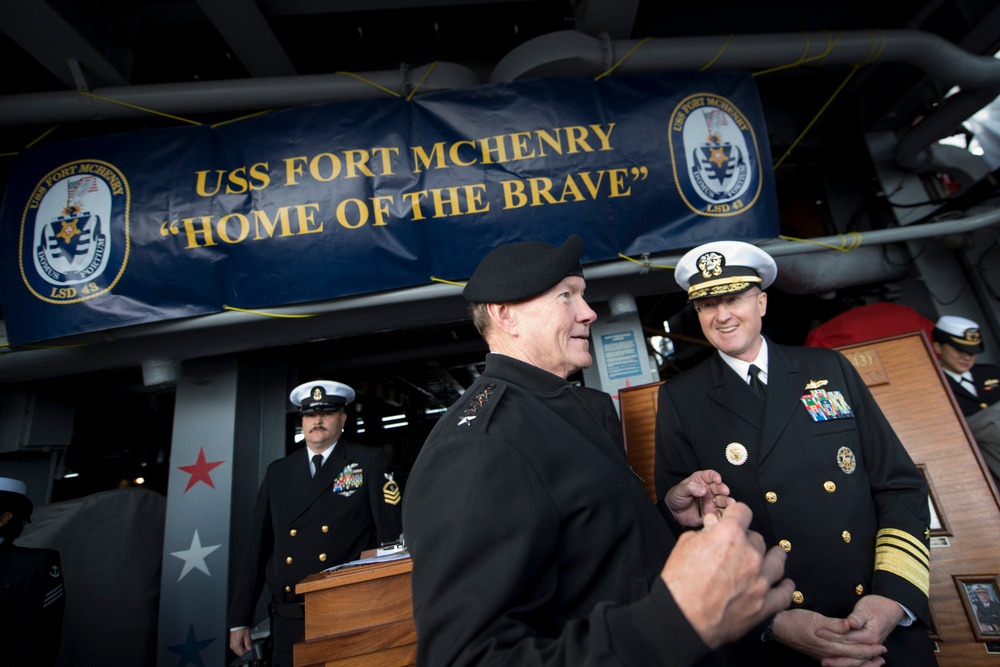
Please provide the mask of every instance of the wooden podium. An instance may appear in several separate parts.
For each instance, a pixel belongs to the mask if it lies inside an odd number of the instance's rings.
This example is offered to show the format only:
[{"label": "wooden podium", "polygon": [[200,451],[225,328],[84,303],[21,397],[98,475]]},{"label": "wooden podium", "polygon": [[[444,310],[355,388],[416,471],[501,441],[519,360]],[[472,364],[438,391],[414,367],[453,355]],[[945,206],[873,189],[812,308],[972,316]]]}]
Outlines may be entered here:
[{"label": "wooden podium", "polygon": [[408,667],[416,664],[416,633],[413,621],[411,586],[412,559],[407,558],[353,566],[332,572],[324,572],[309,576],[296,586],[296,592],[305,595],[305,637],[293,647],[294,667]]},{"label": "wooden podium", "polygon": [[[1000,497],[977,445],[961,413],[923,332],[914,333],[838,348],[856,367],[911,457],[923,473],[930,489],[931,583],[930,602],[933,625],[930,635],[937,645],[937,657],[940,667],[968,667],[1000,664],[1000,631],[982,631],[976,622],[972,591],[980,585],[1000,589],[1000,549],[996,546],[1000,531]],[[654,440],[659,382],[621,390],[619,399],[628,456],[633,469],[646,483],[647,492],[653,500]]]}]

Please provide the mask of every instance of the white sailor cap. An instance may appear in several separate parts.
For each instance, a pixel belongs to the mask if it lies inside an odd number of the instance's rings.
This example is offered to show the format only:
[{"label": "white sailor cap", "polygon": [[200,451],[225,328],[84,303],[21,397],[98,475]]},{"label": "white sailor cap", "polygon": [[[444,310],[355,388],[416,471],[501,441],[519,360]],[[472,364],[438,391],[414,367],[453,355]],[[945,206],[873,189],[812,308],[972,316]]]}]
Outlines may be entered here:
[{"label": "white sailor cap", "polygon": [[322,380],[316,380],[301,384],[293,389],[289,395],[290,401],[300,408],[300,414],[310,414],[318,412],[335,411],[343,408],[355,399],[355,392],[351,387],[338,382]]},{"label": "white sailor cap", "polygon": [[984,349],[979,326],[975,321],[962,317],[946,315],[941,317],[936,323],[932,333],[933,340],[939,343],[947,344],[961,351],[973,354],[981,353]]},{"label": "white sailor cap", "polygon": [[689,301],[714,296],[738,293],[755,286],[765,289],[774,282],[778,269],[773,258],[763,250],[751,244],[738,241],[718,241],[701,245],[685,253],[678,262],[675,269],[675,280],[681,288],[687,291]]},{"label": "white sailor cap", "polygon": [[27,494],[27,489],[26,485],[23,481],[11,478],[4,477],[0,477],[0,511],[7,510],[13,511],[21,520],[30,523],[30,518],[33,508],[33,504]]}]

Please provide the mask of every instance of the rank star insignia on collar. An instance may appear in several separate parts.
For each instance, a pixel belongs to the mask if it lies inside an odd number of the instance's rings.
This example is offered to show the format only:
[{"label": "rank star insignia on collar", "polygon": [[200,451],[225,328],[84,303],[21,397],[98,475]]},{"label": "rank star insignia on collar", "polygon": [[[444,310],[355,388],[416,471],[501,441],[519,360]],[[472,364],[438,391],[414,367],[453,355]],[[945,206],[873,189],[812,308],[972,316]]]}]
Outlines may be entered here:
[{"label": "rank star insignia on collar", "polygon": [[822,379],[824,380],[810,380],[805,387],[806,390],[812,390],[817,389],[824,386],[828,384],[828,380]]},{"label": "rank star insignia on collar", "polygon": [[459,426],[466,425],[470,425],[471,421],[476,419],[476,415],[467,415],[462,417],[459,421],[457,425]]}]

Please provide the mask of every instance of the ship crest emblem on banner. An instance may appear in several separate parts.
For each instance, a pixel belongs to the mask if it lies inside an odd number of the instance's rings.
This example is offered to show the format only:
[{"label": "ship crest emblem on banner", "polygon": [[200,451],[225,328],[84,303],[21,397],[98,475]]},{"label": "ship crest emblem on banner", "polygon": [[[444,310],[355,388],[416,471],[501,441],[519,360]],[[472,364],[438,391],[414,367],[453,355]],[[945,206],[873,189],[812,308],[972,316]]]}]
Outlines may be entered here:
[{"label": "ship crest emblem on banner", "polygon": [[687,206],[699,214],[716,217],[731,216],[746,212],[756,201],[761,191],[762,183],[756,141],[751,124],[734,103],[720,96],[707,93],[699,93],[686,98],[676,107],[670,121],[672,158],[677,166],[675,170],[676,184]]},{"label": "ship crest emblem on banner", "polygon": [[129,193],[127,181],[118,169],[103,161],[83,160],[62,165],[42,178],[33,192],[22,219],[19,260],[22,278],[33,295],[46,302],[60,304],[76,303],[107,293],[123,274],[128,254]]}]

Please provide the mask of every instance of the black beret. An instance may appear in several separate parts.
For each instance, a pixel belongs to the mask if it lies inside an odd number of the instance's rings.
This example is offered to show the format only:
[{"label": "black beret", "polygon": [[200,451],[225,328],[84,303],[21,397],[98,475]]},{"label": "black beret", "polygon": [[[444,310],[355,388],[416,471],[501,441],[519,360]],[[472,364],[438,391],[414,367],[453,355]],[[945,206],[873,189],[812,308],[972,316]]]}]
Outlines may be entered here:
[{"label": "black beret", "polygon": [[581,237],[571,233],[559,248],[547,243],[534,241],[509,243],[492,249],[480,263],[467,283],[463,291],[464,298],[471,303],[504,303],[524,300],[535,296],[551,288],[570,275],[583,276],[581,258],[583,243]]}]

